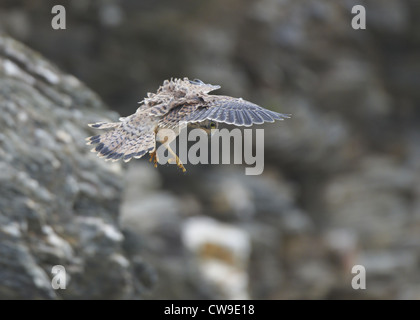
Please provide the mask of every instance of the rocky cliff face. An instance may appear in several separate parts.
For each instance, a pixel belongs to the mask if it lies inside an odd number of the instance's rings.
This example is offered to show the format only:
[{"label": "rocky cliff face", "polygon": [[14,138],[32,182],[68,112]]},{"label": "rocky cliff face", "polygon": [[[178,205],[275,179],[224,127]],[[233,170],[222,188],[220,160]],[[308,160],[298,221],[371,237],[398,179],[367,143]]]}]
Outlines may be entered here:
[{"label": "rocky cliff face", "polygon": [[[0,36],[0,298],[49,299],[72,298],[126,298],[138,296],[140,292],[133,270],[133,265],[124,252],[122,244],[124,238],[118,225],[118,213],[122,190],[122,180],[123,170],[119,164],[105,164],[90,153],[84,142],[84,138],[92,133],[87,130],[86,123],[99,119],[115,119],[117,115],[113,112],[107,111],[99,97],[72,76],[63,73],[37,53],[6,36]],[[67,272],[67,289],[55,290],[51,287],[52,269],[54,265],[63,265]]]}]

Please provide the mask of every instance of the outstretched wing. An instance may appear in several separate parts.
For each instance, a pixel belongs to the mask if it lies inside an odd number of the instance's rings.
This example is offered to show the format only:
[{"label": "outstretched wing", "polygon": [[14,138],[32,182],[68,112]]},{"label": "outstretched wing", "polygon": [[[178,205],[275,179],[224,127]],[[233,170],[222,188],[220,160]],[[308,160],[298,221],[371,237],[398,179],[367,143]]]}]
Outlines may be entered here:
[{"label": "outstretched wing", "polygon": [[97,129],[109,129],[105,133],[87,138],[87,144],[98,144],[91,151],[97,153],[99,157],[103,157],[107,160],[111,160],[115,161],[122,159],[126,162],[133,158],[140,158],[147,153],[155,150],[155,134],[154,130],[158,122],[147,115],[141,113],[137,113],[125,118],[120,118],[120,122],[108,123],[102,122],[88,125]]},{"label": "outstretched wing", "polygon": [[189,122],[200,122],[206,120],[208,120],[241,126],[250,126],[254,124],[261,124],[265,122],[273,122],[276,120],[282,120],[291,116],[275,112],[261,107],[241,98],[234,98],[226,96],[211,96],[211,98],[199,105],[193,106],[184,106],[173,110],[166,115],[167,119],[172,121]]}]

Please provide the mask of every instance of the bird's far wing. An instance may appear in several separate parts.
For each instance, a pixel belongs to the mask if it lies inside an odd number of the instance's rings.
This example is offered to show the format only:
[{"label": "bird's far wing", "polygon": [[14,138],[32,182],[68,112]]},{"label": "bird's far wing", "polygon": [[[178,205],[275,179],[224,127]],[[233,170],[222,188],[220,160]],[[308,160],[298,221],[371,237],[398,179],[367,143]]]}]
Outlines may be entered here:
[{"label": "bird's far wing", "polygon": [[208,120],[241,126],[250,126],[254,124],[261,124],[265,122],[273,122],[276,120],[282,120],[291,116],[275,112],[261,107],[248,101],[244,100],[241,98],[236,98],[221,96],[212,96],[212,100],[208,103],[208,107],[198,107],[185,117],[185,122],[198,122]]}]

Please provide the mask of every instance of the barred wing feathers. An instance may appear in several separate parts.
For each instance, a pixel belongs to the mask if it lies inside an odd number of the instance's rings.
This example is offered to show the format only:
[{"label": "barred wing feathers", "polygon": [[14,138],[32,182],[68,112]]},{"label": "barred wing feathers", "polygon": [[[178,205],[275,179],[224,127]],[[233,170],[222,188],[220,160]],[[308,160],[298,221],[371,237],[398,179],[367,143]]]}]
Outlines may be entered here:
[{"label": "barred wing feathers", "polygon": [[289,115],[275,112],[261,107],[248,101],[244,100],[241,98],[236,98],[221,96],[212,96],[212,99],[208,102],[207,107],[198,107],[183,119],[187,122],[198,122],[208,120],[241,126],[250,126],[254,124],[261,124],[265,122],[273,122],[276,120],[282,120],[285,118],[289,118]]}]

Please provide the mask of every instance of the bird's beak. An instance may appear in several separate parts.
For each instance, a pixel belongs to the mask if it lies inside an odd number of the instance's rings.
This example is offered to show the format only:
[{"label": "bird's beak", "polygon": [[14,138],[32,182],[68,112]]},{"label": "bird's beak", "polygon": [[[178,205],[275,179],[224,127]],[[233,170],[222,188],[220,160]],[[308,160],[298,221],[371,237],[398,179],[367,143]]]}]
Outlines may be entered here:
[{"label": "bird's beak", "polygon": [[211,137],[219,130],[217,129],[211,129],[210,134]]}]

